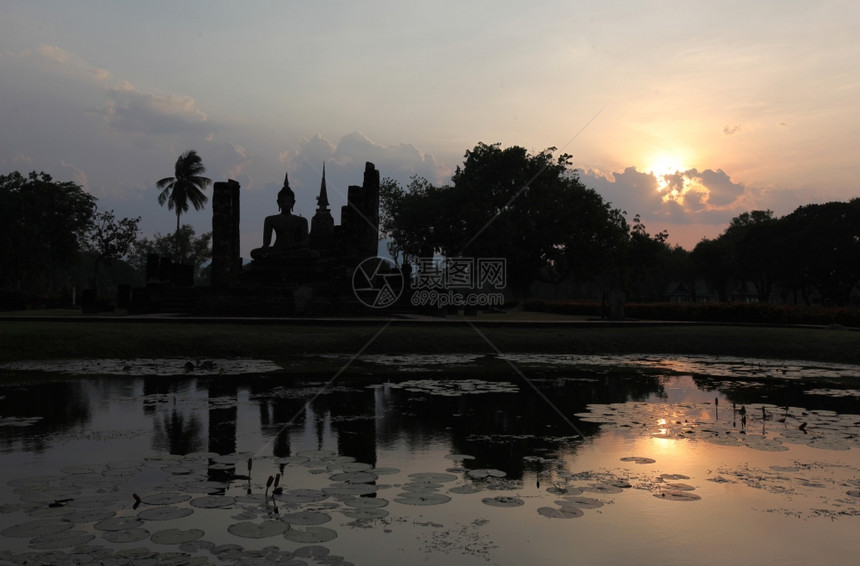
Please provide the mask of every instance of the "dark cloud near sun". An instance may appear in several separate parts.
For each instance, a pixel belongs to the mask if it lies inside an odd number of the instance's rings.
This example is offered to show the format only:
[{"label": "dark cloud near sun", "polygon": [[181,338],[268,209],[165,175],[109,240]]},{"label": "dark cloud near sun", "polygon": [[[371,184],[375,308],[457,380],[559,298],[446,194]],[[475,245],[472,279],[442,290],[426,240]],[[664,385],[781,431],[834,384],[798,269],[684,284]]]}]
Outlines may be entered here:
[{"label": "dark cloud near sun", "polygon": [[694,178],[698,180],[702,186],[706,188],[708,196],[707,200],[707,204],[712,207],[731,207],[738,202],[741,197],[745,192],[746,188],[743,184],[733,182],[729,176],[721,169],[715,170],[709,169],[705,170],[700,173],[695,168],[684,173],[689,178]]},{"label": "dark cloud near sun", "polygon": [[737,125],[733,125],[729,126],[729,125],[724,126],[723,130],[724,134],[731,136],[732,135],[740,131],[741,131],[742,127],[740,124],[735,124]]},{"label": "dark cloud near sun", "polygon": [[734,182],[722,169],[708,169],[701,171],[695,169],[659,176],[638,171],[635,167],[629,167],[621,172],[605,173],[587,169],[579,176],[586,185],[593,188],[615,207],[626,212],[629,219],[637,214],[658,224],[662,222],[676,224],[725,223],[741,212],[747,189],[743,184]]}]

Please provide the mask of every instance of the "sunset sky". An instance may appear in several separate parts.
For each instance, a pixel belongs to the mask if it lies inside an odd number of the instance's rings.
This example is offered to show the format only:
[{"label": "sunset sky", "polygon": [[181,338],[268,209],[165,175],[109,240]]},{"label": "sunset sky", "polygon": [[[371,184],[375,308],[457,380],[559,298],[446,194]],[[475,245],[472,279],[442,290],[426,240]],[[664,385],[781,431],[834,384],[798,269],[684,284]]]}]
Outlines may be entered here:
[{"label": "sunset sky", "polygon": [[[197,149],[212,180],[238,179],[242,186],[242,255],[261,244],[263,216],[277,212],[275,195],[287,170],[298,200],[295,212],[312,217],[324,161],[330,200],[337,218],[349,184],[360,184],[365,161],[373,161],[383,176],[406,182],[415,173],[441,185],[477,142],[519,145],[536,152],[552,146],[571,155],[584,183],[632,217],[640,213],[650,233],[667,229],[670,243],[690,249],[703,237],[716,237],[742,211],[769,208],[781,217],[800,205],[860,197],[860,4],[844,1],[675,2],[469,1],[402,2],[184,1],[0,1],[0,174],[35,170],[80,183],[99,199],[99,208],[141,218],[144,234],[172,232],[176,216],[156,203],[155,181],[173,174],[174,161],[184,150]],[[200,232],[211,230],[211,208],[182,217]]]}]

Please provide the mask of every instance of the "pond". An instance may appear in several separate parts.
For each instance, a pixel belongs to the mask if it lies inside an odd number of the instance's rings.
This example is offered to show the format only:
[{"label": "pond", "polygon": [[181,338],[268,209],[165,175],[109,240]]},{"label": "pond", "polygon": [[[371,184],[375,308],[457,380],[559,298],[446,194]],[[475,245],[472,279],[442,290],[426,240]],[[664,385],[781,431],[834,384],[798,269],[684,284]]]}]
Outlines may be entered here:
[{"label": "pond", "polygon": [[860,391],[839,384],[860,378],[860,367],[685,356],[499,356],[492,367],[481,355],[439,357],[368,356],[351,376],[302,377],[301,363],[285,371],[263,360],[80,360],[49,364],[6,364],[0,373],[44,378],[0,387],[0,564],[452,564],[781,564],[854,562],[860,546]]}]

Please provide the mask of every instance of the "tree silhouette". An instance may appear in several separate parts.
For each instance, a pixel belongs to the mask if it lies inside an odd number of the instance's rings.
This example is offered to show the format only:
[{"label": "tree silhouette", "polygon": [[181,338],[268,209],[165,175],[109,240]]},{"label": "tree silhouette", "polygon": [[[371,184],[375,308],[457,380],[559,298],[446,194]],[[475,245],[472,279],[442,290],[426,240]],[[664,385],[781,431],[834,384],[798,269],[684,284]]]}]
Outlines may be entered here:
[{"label": "tree silhouette", "polygon": [[189,202],[194,206],[195,210],[201,210],[209,198],[202,192],[211,182],[210,178],[202,176],[205,170],[200,157],[195,150],[188,150],[176,160],[174,177],[167,177],[160,180],[156,183],[157,188],[162,190],[158,197],[159,204],[163,206],[166,202],[170,210],[176,209],[177,221],[176,233],[177,241],[177,260],[181,260],[182,252],[179,248],[180,218],[181,214],[187,212],[189,207]]},{"label": "tree silhouette", "polygon": [[95,257],[91,282],[91,288],[95,290],[98,296],[98,282],[99,270],[102,263],[108,264],[128,256],[134,248],[139,229],[140,217],[117,219],[113,210],[95,213],[85,234],[84,245]]}]

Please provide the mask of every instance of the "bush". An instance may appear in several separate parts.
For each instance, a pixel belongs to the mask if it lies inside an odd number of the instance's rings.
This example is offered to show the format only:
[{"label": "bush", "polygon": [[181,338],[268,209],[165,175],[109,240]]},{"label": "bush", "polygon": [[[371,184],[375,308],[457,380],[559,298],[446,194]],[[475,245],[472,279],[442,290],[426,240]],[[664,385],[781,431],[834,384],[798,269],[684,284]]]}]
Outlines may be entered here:
[{"label": "bush", "polygon": [[[625,315],[630,318],[653,320],[711,322],[826,325],[837,324],[844,326],[860,327],[860,307],[830,307],[731,302],[729,303],[625,303]],[[585,316],[603,316],[603,309],[601,303],[563,300],[550,301],[530,299],[524,302],[523,308],[530,311]]]}]

